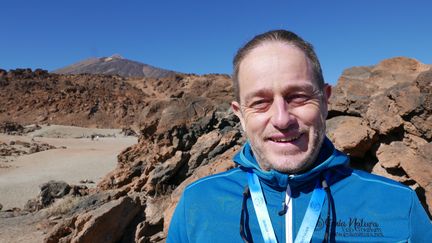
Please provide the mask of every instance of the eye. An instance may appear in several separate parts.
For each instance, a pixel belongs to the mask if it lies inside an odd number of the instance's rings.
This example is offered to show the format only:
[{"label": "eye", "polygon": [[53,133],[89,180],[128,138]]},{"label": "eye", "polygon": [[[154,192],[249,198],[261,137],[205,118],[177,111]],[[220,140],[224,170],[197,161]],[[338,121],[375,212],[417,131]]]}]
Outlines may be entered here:
[{"label": "eye", "polygon": [[259,99],[251,102],[248,106],[250,108],[254,109],[258,111],[264,111],[268,109],[271,105],[271,101],[267,99]]},{"label": "eye", "polygon": [[317,96],[313,94],[305,93],[295,93],[287,96],[285,99],[288,104],[293,107],[296,107],[305,105],[314,100],[317,99]]},{"label": "eye", "polygon": [[302,105],[306,103],[312,99],[312,96],[307,94],[291,94],[293,95],[289,95],[286,99],[287,102],[292,105]]}]

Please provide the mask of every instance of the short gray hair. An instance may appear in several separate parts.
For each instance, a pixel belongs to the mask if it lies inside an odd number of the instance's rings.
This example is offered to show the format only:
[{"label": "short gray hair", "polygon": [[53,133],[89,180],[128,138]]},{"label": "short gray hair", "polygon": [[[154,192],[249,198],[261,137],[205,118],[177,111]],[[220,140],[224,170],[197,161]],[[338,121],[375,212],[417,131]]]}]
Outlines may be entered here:
[{"label": "short gray hair", "polygon": [[312,45],[304,40],[293,32],[285,30],[273,30],[257,35],[238,50],[233,60],[233,75],[232,77],[233,81],[234,95],[236,100],[240,102],[239,91],[239,83],[238,76],[239,72],[240,64],[247,55],[255,48],[266,42],[270,42],[272,41],[285,43],[296,46],[298,48],[306,55],[311,62],[313,67],[314,77],[315,81],[318,85],[319,90],[322,91],[324,87],[324,80],[320,63]]}]

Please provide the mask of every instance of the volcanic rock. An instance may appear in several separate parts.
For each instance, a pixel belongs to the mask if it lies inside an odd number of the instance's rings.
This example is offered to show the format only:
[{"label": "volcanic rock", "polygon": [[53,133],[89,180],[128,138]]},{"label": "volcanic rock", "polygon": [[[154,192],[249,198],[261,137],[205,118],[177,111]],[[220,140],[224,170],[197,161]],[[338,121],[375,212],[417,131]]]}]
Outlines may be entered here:
[{"label": "volcanic rock", "polygon": [[49,204],[56,198],[60,198],[69,193],[69,192],[71,188],[68,184],[62,181],[50,181],[47,183],[45,183],[40,186],[41,191],[40,195],[41,199],[41,201],[44,206]]},{"label": "volcanic rock", "polygon": [[101,206],[96,209],[73,218],[73,220],[68,220],[69,226],[61,225],[56,229],[54,230],[55,234],[50,234],[45,240],[45,242],[67,242],[71,240],[78,243],[81,242],[117,242],[122,238],[124,230],[140,210],[140,203],[138,199],[135,200],[129,197],[123,197],[123,198],[111,201]]},{"label": "volcanic rock", "polygon": [[[420,195],[423,200],[423,205],[431,211],[432,201],[432,184],[431,180],[432,176],[432,164],[431,157],[427,157],[430,153],[431,145],[430,143],[423,146],[416,150],[406,146],[403,142],[395,141],[388,145],[384,144],[381,144],[377,152],[377,157],[380,163],[376,165],[376,167],[380,166],[385,169],[385,174],[381,174],[385,177],[388,173],[394,176],[398,176],[404,178],[409,178],[411,181],[406,180],[402,182],[417,183],[423,192],[425,193]],[[375,172],[380,170],[374,169]]]},{"label": "volcanic rock", "polygon": [[327,134],[330,139],[334,143],[335,147],[343,151],[349,155],[355,157],[363,158],[366,152],[370,150],[372,146],[377,140],[376,132],[372,129],[367,126],[362,119],[358,117],[346,116],[338,116],[330,119],[326,121],[327,127]]},{"label": "volcanic rock", "polygon": [[24,210],[31,212],[37,211],[41,209],[45,208],[52,204],[58,199],[62,198],[67,195],[78,196],[82,196],[88,193],[86,186],[82,186],[70,185],[63,181],[56,181],[52,180],[40,185],[40,192],[37,198],[32,199],[28,200],[28,201],[24,207]]},{"label": "volcanic rock", "polygon": [[18,156],[26,154],[30,154],[47,150],[53,149],[57,149],[57,147],[50,145],[46,143],[36,142],[27,142],[19,140],[11,140],[8,144],[0,142],[0,162],[5,161],[12,161]]},{"label": "volcanic rock", "polygon": [[24,132],[24,127],[16,122],[10,122],[6,121],[1,123],[0,124],[0,133],[3,133],[11,135],[16,135],[23,134]]},{"label": "volcanic rock", "polygon": [[[36,111],[47,106],[59,108],[43,113],[34,113],[44,116],[49,120],[77,123],[82,118],[81,124],[92,126],[98,124],[132,128],[140,133],[138,143],[128,148],[118,155],[118,166],[105,177],[89,195],[82,197],[82,201],[47,235],[46,242],[120,241],[125,242],[163,242],[175,207],[186,185],[200,178],[235,167],[232,158],[245,142],[238,119],[230,110],[229,102],[233,99],[231,83],[227,75],[177,75],[173,77],[157,79],[127,79],[119,76],[59,75],[49,74],[46,78],[49,82],[36,78],[28,79],[22,77],[35,75],[23,70],[14,74],[19,80],[6,76],[8,85],[22,91],[23,102],[19,111],[10,105],[0,107],[19,120],[31,106]],[[351,155],[351,166],[356,167],[394,179],[414,189],[428,213],[432,213],[431,189],[432,96],[432,75],[431,66],[423,64],[413,59],[400,57],[385,60],[374,66],[349,68],[343,72],[330,100],[327,133],[337,148]],[[59,86],[64,92],[65,99],[57,99],[55,93]],[[67,105],[74,107],[67,111],[75,114],[66,117],[62,112]],[[27,88],[42,95],[35,96],[25,95]],[[7,103],[10,97],[0,92],[0,98]],[[121,220],[121,226],[115,220],[118,216]],[[73,102],[67,103],[70,98]]]},{"label": "volcanic rock", "polygon": [[367,112],[370,99],[377,95],[381,95],[394,86],[412,85],[419,74],[428,70],[432,67],[421,63],[414,59],[402,57],[397,57],[385,60],[375,66],[363,67],[356,67],[350,68],[344,71],[338,81],[337,85],[333,90],[333,94],[330,99],[330,105],[329,109],[330,115],[343,113],[354,116],[363,116]]},{"label": "volcanic rock", "polygon": [[[152,128],[161,117],[161,112],[164,111],[161,124],[161,130],[165,122],[169,123],[175,115],[189,116],[196,112],[202,115],[209,111],[208,100],[220,105],[218,109],[226,109],[230,106],[224,101],[227,97],[231,97],[230,90],[231,85],[229,77],[225,75],[206,75],[202,76],[178,74],[164,78],[126,78],[119,76],[81,74],[77,75],[62,75],[40,72],[33,72],[29,69],[18,69],[8,71],[5,78],[9,85],[0,86],[0,122],[14,122],[24,125],[32,123],[82,126],[87,127],[122,128],[127,127],[137,131],[142,127]],[[174,92],[183,92],[185,97],[171,97]],[[183,109],[184,113],[179,113],[179,108]],[[163,109],[169,105],[169,109]]]},{"label": "volcanic rock", "polygon": [[[423,64],[413,59],[399,57],[385,60],[375,66],[365,67],[357,67],[346,70],[341,77],[330,100],[329,112],[330,118],[327,122],[328,126],[328,134],[339,149],[358,158],[353,161],[363,163],[359,168],[371,168],[371,172],[385,176],[401,182],[415,189],[418,195],[429,214],[432,214],[431,186],[432,176],[430,167],[432,157],[424,156],[426,149],[431,142],[432,116],[431,102],[432,98],[432,66]],[[366,137],[368,142],[366,147],[362,143],[350,141],[364,141]],[[358,117],[346,119],[346,115]],[[360,153],[354,156],[352,151]],[[372,136],[366,135],[376,133]],[[340,120],[347,120],[345,123]],[[358,144],[353,146],[349,144]]]}]

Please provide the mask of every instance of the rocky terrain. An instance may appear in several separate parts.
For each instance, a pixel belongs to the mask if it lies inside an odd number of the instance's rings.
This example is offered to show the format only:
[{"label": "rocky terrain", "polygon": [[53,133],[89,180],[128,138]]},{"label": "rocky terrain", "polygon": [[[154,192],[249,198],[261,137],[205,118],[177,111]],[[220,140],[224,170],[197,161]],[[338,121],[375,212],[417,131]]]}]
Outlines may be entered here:
[{"label": "rocky terrain", "polygon": [[[81,195],[70,195],[55,199],[53,204],[33,213],[19,213],[27,225],[38,225],[32,231],[43,232],[44,242],[164,242],[170,219],[176,204],[185,186],[196,179],[234,167],[231,159],[244,141],[237,119],[229,109],[229,103],[232,99],[230,78],[223,75],[209,75],[205,76],[183,75],[162,79],[128,79],[119,77],[81,75],[75,76],[60,76],[44,73],[45,78],[32,78],[45,85],[30,85],[25,88],[33,87],[42,97],[59,94],[52,81],[65,86],[67,81],[82,87],[83,92],[82,99],[94,101],[99,99],[97,112],[88,117],[92,106],[79,110],[86,102],[77,99],[71,103],[78,111],[72,115],[82,115],[79,119],[68,118],[60,108],[46,114],[42,122],[74,122],[84,126],[128,126],[136,128],[140,132],[139,142],[119,154],[117,168],[105,176],[95,189]],[[327,123],[327,134],[337,147],[351,156],[351,166],[394,179],[414,188],[430,216],[432,212],[432,72],[431,67],[412,59],[399,57],[385,60],[374,66],[350,68],[344,71],[333,91]],[[11,102],[6,107],[0,106],[14,121],[24,122],[31,106],[26,99],[39,100],[45,110],[69,99],[56,99],[53,104],[29,95],[20,102],[1,90],[0,99]],[[25,90],[19,82],[28,85],[30,79],[4,78],[10,76],[9,72],[0,76],[0,89],[7,89],[10,85],[23,94]],[[104,100],[98,95],[91,96],[89,90],[112,98]],[[111,115],[123,109],[121,103],[126,106],[124,116]],[[101,117],[108,114],[105,123],[95,118],[98,111]],[[102,113],[111,101],[113,107],[110,113]],[[11,213],[0,212],[0,217],[11,217]],[[128,93],[129,102],[125,104],[122,98]],[[80,97],[78,93],[71,97]]]},{"label": "rocky terrain", "polygon": [[145,106],[142,92],[128,84],[125,79],[119,76],[87,75],[65,75],[51,74],[43,70],[37,70],[33,72],[29,69],[19,69],[8,71],[0,70],[0,116],[0,121],[14,121],[22,124],[39,123],[46,123],[90,127],[88,126],[111,127],[116,128],[125,125],[133,125],[138,121],[136,117]]},{"label": "rocky terrain", "polygon": [[4,163],[1,163],[2,162],[8,162],[14,158],[12,157],[20,156],[18,155],[30,154],[39,152],[51,149],[56,149],[56,147],[45,143],[35,142],[27,142],[19,140],[14,140],[16,141],[10,141],[9,144],[0,141],[0,163],[0,168],[6,168],[9,166]]},{"label": "rocky terrain", "polygon": [[[177,100],[179,105],[186,105],[189,100],[196,97],[195,91],[200,92],[204,95],[209,92],[205,89],[216,80],[223,79],[226,84],[229,78],[225,75],[210,75],[200,76],[179,74],[165,78],[126,78],[119,76],[82,74],[72,75],[62,75],[49,73],[44,70],[19,69],[7,71],[0,69],[0,121],[17,122],[21,124],[32,124],[36,123],[108,128],[115,128],[132,127],[137,130],[141,123],[154,114],[156,110],[161,109],[169,100]],[[214,92],[213,98],[217,102],[229,93],[229,87],[224,87],[222,82]]]},{"label": "rocky terrain", "polygon": [[328,134],[339,149],[351,155],[353,166],[399,181],[415,189],[426,210],[431,216],[432,210],[432,80],[431,65],[425,65],[413,59],[400,57],[382,61],[377,66],[363,67],[356,67],[345,70],[339,79],[330,102],[330,116],[327,122]]},{"label": "rocky terrain", "polygon": [[[9,162],[14,160],[18,156],[40,152],[51,149],[56,149],[57,147],[51,145],[46,143],[38,142],[33,139],[30,142],[18,140],[12,140],[7,143],[0,140],[0,168],[9,168],[10,166]],[[17,123],[13,122],[4,122],[0,124],[0,133],[11,135],[22,135],[36,130],[40,128],[39,126],[33,126],[25,127]]]},{"label": "rocky terrain", "polygon": [[146,64],[126,59],[119,55],[113,55],[109,57],[92,58],[85,60],[79,62],[53,71],[54,73],[63,74],[98,74],[117,75],[125,77],[140,77],[161,78],[165,77],[174,76],[176,72],[164,69],[159,68]]}]

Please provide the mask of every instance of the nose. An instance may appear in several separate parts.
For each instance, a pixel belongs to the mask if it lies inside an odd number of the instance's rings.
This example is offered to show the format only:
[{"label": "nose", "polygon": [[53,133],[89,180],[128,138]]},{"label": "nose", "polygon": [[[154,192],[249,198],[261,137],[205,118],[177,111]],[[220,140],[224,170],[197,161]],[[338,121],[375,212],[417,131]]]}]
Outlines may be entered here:
[{"label": "nose", "polygon": [[290,113],[288,104],[285,99],[281,98],[280,99],[276,99],[273,101],[272,108],[272,114],[271,121],[273,126],[278,129],[282,130],[287,129],[290,125],[294,123],[295,119],[295,117]]}]

